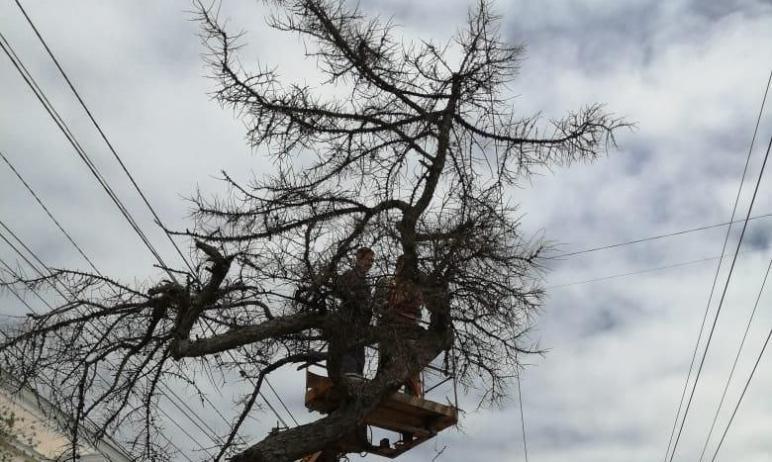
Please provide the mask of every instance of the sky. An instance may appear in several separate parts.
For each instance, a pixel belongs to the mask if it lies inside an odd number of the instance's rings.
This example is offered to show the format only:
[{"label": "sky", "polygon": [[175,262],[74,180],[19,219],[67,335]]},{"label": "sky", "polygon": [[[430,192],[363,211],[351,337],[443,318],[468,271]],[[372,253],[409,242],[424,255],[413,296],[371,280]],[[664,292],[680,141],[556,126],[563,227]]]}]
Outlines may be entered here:
[{"label": "sky", "polygon": [[[772,64],[772,2],[757,0],[698,1],[514,0],[495,2],[506,40],[526,45],[526,58],[511,88],[516,113],[542,113],[545,120],[597,101],[637,126],[618,135],[619,148],[592,164],[553,169],[523,180],[509,195],[519,204],[524,232],[551,242],[555,255],[725,222],[730,218]],[[647,461],[663,459],[719,259],[727,227],[717,228],[551,260],[543,277],[548,296],[530,338],[547,352],[527,359],[521,378],[529,461]],[[189,225],[189,195],[225,193],[217,177],[222,169],[240,180],[273,168],[261,151],[248,148],[242,121],[209,98],[213,86],[201,59],[202,48],[186,2],[115,2],[38,0],[24,5],[165,223],[182,230]],[[0,56],[0,147],[102,272],[139,282],[160,276],[150,256],[88,173],[4,56]],[[674,460],[697,460],[772,254],[770,246],[771,219],[750,221]],[[0,28],[165,258],[176,257],[11,1],[0,2]],[[501,407],[477,408],[474,394],[461,398],[461,425],[401,457],[405,461],[525,460],[516,386]],[[227,2],[222,12],[232,30],[246,30],[241,60],[245,67],[269,63],[290,81],[314,74],[313,62],[305,59],[299,40],[267,29],[261,2]],[[0,216],[49,266],[83,268],[85,264],[44,215],[5,165],[0,163]],[[768,461],[772,448],[769,431],[772,426],[772,363],[764,356],[716,460]],[[469,1],[361,0],[364,12],[392,18],[406,38],[447,41],[465,17]],[[772,324],[769,293],[763,292],[716,431],[720,435]],[[169,415],[166,435],[191,458],[205,458],[206,436],[164,399],[160,404]],[[772,128],[772,101],[764,109],[737,210],[737,218],[745,217]],[[315,418],[302,408],[302,376],[283,370],[272,382],[300,422]],[[710,327],[740,234],[741,224],[732,227],[707,320]],[[207,387],[220,413],[232,416],[234,381]],[[772,213],[772,186],[764,176],[751,215]],[[224,424],[211,405],[190,404],[212,428],[223,430]],[[256,439],[276,422],[268,413],[256,416],[250,430]],[[5,293],[0,300],[0,315],[21,315],[25,309]],[[16,262],[9,248],[0,242],[0,259]],[[718,438],[714,435],[708,448],[710,456]]]}]

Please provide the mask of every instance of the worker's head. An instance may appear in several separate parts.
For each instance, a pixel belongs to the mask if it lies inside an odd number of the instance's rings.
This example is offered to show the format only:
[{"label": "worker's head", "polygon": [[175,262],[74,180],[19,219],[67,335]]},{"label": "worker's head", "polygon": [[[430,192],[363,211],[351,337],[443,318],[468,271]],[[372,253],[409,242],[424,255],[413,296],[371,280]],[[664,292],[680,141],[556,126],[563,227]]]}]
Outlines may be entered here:
[{"label": "worker's head", "polygon": [[374,251],[368,247],[360,247],[356,252],[355,257],[355,266],[360,272],[367,273],[370,269],[372,267],[375,255]]}]

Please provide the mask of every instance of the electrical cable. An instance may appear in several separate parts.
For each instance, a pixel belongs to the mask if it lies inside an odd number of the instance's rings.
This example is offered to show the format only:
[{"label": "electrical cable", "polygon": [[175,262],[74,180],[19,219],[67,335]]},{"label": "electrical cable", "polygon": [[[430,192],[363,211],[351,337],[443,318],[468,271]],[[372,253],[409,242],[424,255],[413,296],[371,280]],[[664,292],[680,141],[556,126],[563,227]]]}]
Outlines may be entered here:
[{"label": "electrical cable", "polygon": [[[102,274],[80,247],[55,218],[39,196],[5,155],[0,150],[0,156],[8,165],[30,193],[44,210],[52,221],[56,224],[59,229],[79,252],[82,257],[89,263],[92,268],[98,275]],[[166,388],[168,393],[171,393],[174,398],[200,421],[206,427],[206,431],[195,421],[191,420],[197,427],[214,441],[220,439],[216,431],[213,430],[204,419],[199,416],[186,402],[169,387],[162,383],[161,386]],[[208,402],[220,417],[224,420],[226,424],[231,424],[205,394],[204,399]],[[19,238],[4,226],[14,237],[18,241],[23,245]],[[25,245],[25,249],[33,255],[35,254],[29,249]],[[42,265],[43,261],[38,261]]]},{"label": "electrical cable", "polygon": [[528,462],[528,455],[526,435],[526,426],[525,424],[524,413],[522,395],[520,374],[518,370],[516,376],[517,380],[518,396],[520,410],[520,414],[522,433],[523,448],[524,454],[525,462]]},{"label": "electrical cable", "polygon": [[[221,443],[222,441],[215,431],[199,416],[194,411],[190,410],[203,424],[207,429],[203,428],[200,424],[190,417],[180,405],[164,393],[161,394],[170,400],[168,401],[173,405],[189,419],[200,430],[215,443]],[[52,274],[51,270],[1,219],[0,226],[8,232],[32,257],[37,263],[45,269],[48,274]],[[0,232],[0,239],[4,240],[19,256],[23,258],[28,265],[42,278],[46,275],[27,259],[21,251],[15,246]],[[190,409],[184,401],[169,387],[162,384],[160,385],[165,387],[167,392],[171,394],[181,403]],[[72,303],[69,297],[65,294],[55,285],[51,284],[54,289],[67,303]],[[195,438],[194,441],[198,442]]]},{"label": "electrical cable", "polygon": [[571,282],[548,286],[543,289],[547,290],[558,289],[572,286],[604,281],[613,279],[626,277],[665,270],[707,262],[717,260],[723,258],[720,256],[714,256],[671,264],[652,268],[623,273],[618,273],[591,279]]},{"label": "electrical cable", "polygon": [[710,461],[714,462],[732,424],[739,408],[744,398],[750,383],[755,373],[772,335],[772,329],[770,329],[762,348],[757,358],[753,368],[746,382],[742,392],[720,439],[716,449]]},{"label": "electrical cable", "polygon": [[117,207],[134,231],[154,256],[160,263],[162,268],[172,279],[176,279],[158,252],[149,241],[126,208],[98,170],[96,166],[77,141],[67,125],[49,101],[27,69],[18,57],[10,44],[0,31],[0,47],[12,63],[44,108],[79,156]]},{"label": "electrical cable", "polygon": [[[155,248],[154,248],[128,211],[98,171],[91,160],[74,137],[65,123],[58,114],[27,70],[1,32],[0,33],[0,47],[11,60],[17,70],[57,125],[81,158],[87,165],[92,173],[129,223],[132,228],[159,263],[161,267],[174,282],[176,278]],[[261,391],[260,396],[269,408],[286,427],[286,423],[275,408],[267,400]]]},{"label": "electrical cable", "polygon": [[52,60],[60,73],[95,127],[126,175],[145,204],[151,212],[158,225],[163,229],[169,240],[183,261],[189,269],[192,275],[197,274],[192,266],[184,255],[179,247],[163,224],[159,216],[156,212],[115,149],[113,145],[109,140],[99,124],[96,120],[64,70],[36,26],[31,19],[22,5],[19,0],[14,0],[17,6]]},{"label": "electrical cable", "polygon": [[735,357],[728,377],[722,392],[722,394],[714,416],[698,462],[702,462],[719,415],[725,400],[728,389],[733,377],[741,355],[754,318],[766,283],[772,267],[772,258],[769,263],[759,290],[750,316],[746,326],[737,352]]},{"label": "electrical cable", "polygon": [[265,376],[263,380],[264,380],[272,392],[276,397],[284,409],[288,414],[290,417],[294,422],[296,426],[300,425],[292,413],[283,400],[277,392],[271,383],[265,380]]},{"label": "electrical cable", "polygon": [[[739,186],[736,195],[729,223],[722,246],[721,258],[716,268],[709,295],[704,312],[698,335],[693,351],[688,373],[683,388],[670,436],[665,456],[666,461],[671,448],[675,431],[683,405],[686,392],[693,370],[694,365],[710,307],[714,294],[730,233],[738,205],[757,135],[772,80],[772,69],[765,88],[754,129]],[[753,202],[751,202],[743,227],[744,234],[753,206]],[[689,406],[684,413],[679,432],[679,438],[685,422]],[[723,300],[723,294],[719,304],[714,321],[714,327],[720,311]],[[708,340],[701,363],[705,360],[709,344]],[[691,400],[699,378],[699,372],[690,397]],[[731,268],[724,289],[724,295],[731,275]],[[742,238],[742,233],[735,254],[735,260]],[[673,453],[671,456],[671,462],[675,452],[675,447],[673,447]],[[733,260],[732,267],[735,265]]]},{"label": "electrical cable", "polygon": [[2,289],[3,288],[8,290],[17,299],[32,312],[34,312],[33,308],[32,308],[26,300],[13,288],[11,284],[6,283],[0,279],[0,283],[4,284],[3,285]]},{"label": "electrical cable", "polygon": [[[71,133],[69,129],[45,96],[26,68],[16,55],[2,33],[0,33],[0,47],[11,60],[17,70],[49,114],[81,158],[86,164],[126,219],[137,234],[159,263],[161,268],[168,274],[171,279],[176,281],[176,278],[155,248],[151,244],[129,213],[98,171],[93,163]],[[266,398],[261,391],[260,396],[268,407],[285,427],[287,425],[274,406]],[[235,359],[229,351],[230,356]],[[212,329],[210,325],[206,324]]]},{"label": "electrical cable", "polygon": [[[17,272],[6,262],[0,257],[0,265],[2,265],[10,275],[18,278]],[[33,295],[34,295],[45,305],[51,310],[54,310],[53,306],[35,290],[32,290]],[[0,232],[0,236],[7,244],[8,242]],[[31,307],[29,308],[34,312]]]},{"label": "electrical cable", "polygon": [[89,265],[97,274],[101,275],[101,274],[94,264],[75,241],[73,239],[69,233],[65,230],[56,218],[55,218],[36,193],[24,179],[2,151],[0,149],[0,157],[4,161],[42,208],[48,216],[55,224],[61,232],[65,235],[68,240],[75,248],[78,252],[86,261]]},{"label": "electrical cable", "polygon": [[721,295],[714,319],[711,326],[704,350],[687,403],[675,442],[674,442],[670,460],[672,462],[674,456],[683,430],[701,373],[715,329],[727,292],[736,263],[739,252],[747,227],[749,218],[755,202],[772,145],[772,137],[766,151],[756,184],[751,199],[745,221],[743,225],[729,270]]},{"label": "electrical cable", "polygon": [[[668,238],[716,228],[724,227],[742,222],[744,220],[737,220],[727,222],[719,223],[684,229],[679,231],[655,235],[647,237],[605,245],[574,251],[567,252],[542,258],[546,260],[552,260],[575,256],[605,250],[623,247],[640,243]],[[760,215],[749,217],[750,221],[772,217],[772,213],[768,213]]]},{"label": "electrical cable", "polygon": [[[40,265],[51,275],[51,270],[41,260],[17,235],[0,220],[0,226],[8,232],[32,257]],[[39,277],[46,278],[45,273],[31,262],[14,244],[10,242],[4,234],[0,230],[0,238],[8,245],[37,273]],[[68,303],[72,303],[69,297],[60,290],[50,279],[45,279],[59,295]],[[178,427],[184,434],[190,436],[188,432],[174,419],[170,419],[174,425]],[[192,422],[196,424],[173,400],[169,399],[170,402]],[[196,439],[191,436],[190,438],[204,451],[209,451]],[[159,405],[158,410],[167,417],[170,417]],[[207,434],[207,435],[213,442],[217,443],[216,439]],[[106,383],[110,383],[100,375],[100,379]],[[11,271],[10,267],[4,264],[9,271]],[[41,298],[38,293],[39,298]],[[46,303],[49,307],[50,305]]]},{"label": "electrical cable", "polygon": [[[186,454],[167,437],[165,435],[161,434],[168,444],[182,454],[188,461],[193,462]],[[52,305],[41,296],[37,290],[33,288],[29,288],[30,291],[50,309],[53,309]],[[1,258],[0,259],[0,263],[12,276],[19,277],[10,265]],[[37,311],[12,290],[9,285],[8,287],[33,314],[37,314]],[[14,246],[0,233],[0,237],[8,244],[10,245],[15,252],[19,253],[19,250]],[[89,424],[95,428],[99,427],[94,421],[87,417]],[[97,376],[104,382],[108,382],[97,372]],[[102,455],[110,460],[106,454]],[[61,339],[60,334],[56,334]],[[35,390],[32,391],[37,394]]]},{"label": "electrical cable", "polygon": [[[19,1],[17,0],[15,2],[52,60],[92,122],[127,176],[156,220],[156,223],[161,227],[176,250],[184,262],[191,272],[191,275],[195,277],[196,273],[192,266],[185,257],[166,228],[162,223],[158,215],[119,156],[117,152],[92,114],[57,59],[33,22]],[[162,260],[160,256],[152,247],[149,242],[139,230],[135,226],[135,231],[137,232],[161,265],[174,280],[173,274],[169,271],[167,266]],[[294,416],[280,397],[275,391],[269,380],[264,378],[265,382],[274,392],[282,405],[296,424],[298,423]],[[276,413],[275,409],[267,400],[261,391],[260,396],[268,407]],[[277,418],[286,426],[286,422],[277,414]],[[116,195],[114,201],[118,200]]]}]

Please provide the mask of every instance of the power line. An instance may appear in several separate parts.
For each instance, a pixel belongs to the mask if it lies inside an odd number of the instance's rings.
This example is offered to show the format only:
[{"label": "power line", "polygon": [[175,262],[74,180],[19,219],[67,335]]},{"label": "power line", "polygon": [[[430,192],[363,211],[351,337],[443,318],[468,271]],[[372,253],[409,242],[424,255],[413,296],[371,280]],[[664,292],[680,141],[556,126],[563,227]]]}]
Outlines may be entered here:
[{"label": "power line", "polygon": [[742,392],[720,439],[716,449],[710,461],[714,462],[722,445],[740,406],[749,386],[750,383],[755,373],[772,335],[772,329],[770,329],[762,348],[757,358],[753,368],[745,384]]},{"label": "power line", "polygon": [[[569,257],[605,250],[623,247],[640,243],[668,238],[726,226],[742,222],[742,220],[731,221],[684,229],[679,231],[655,235],[643,238],[615,243],[611,244],[558,254],[552,256],[544,257],[545,260],[559,259]],[[772,212],[751,217],[750,216],[749,221],[772,217]]]},{"label": "power line", "polygon": [[[0,279],[0,283],[3,283],[3,288],[7,289],[17,299],[25,306],[27,307],[30,312],[34,312],[34,310],[24,298],[13,288],[11,284],[5,283],[1,280]],[[2,260],[0,260],[3,264]]]},{"label": "power line", "polygon": [[545,287],[545,290],[549,290],[563,288],[577,285],[581,285],[615,279],[648,273],[655,272],[686,266],[717,260],[723,258],[720,256],[714,256],[682,262],[635,271],[623,273],[618,273],[591,279],[558,284]]},{"label": "power line", "polygon": [[[0,150],[0,156],[8,165],[38,203],[46,212],[50,219],[56,224],[59,229],[68,239],[81,255],[91,266],[98,275],[102,274],[80,247],[73,239],[56,219],[42,200],[18,171]],[[163,386],[176,398],[181,405],[188,409],[206,428],[206,431],[198,422],[191,420],[197,427],[214,441],[218,440],[217,432],[212,429],[190,406],[169,387],[161,384]],[[204,398],[212,407],[219,416],[227,423],[230,423],[225,417],[209,399],[205,396]],[[20,243],[19,238],[8,229]],[[32,254],[31,250],[25,246],[25,249]]]},{"label": "power line", "polygon": [[81,248],[53,215],[36,193],[20,174],[4,153],[0,149],[0,157],[4,161],[42,208],[48,216],[55,224],[60,231],[65,235],[67,239],[75,248],[78,252],[86,261],[89,265],[97,274],[101,274],[89,257],[84,252]]},{"label": "power line", "polygon": [[[164,384],[159,384],[162,386],[184,406],[190,410],[193,414],[206,428],[204,428],[183,410],[178,403],[171,399],[168,395],[164,394],[172,405],[182,412],[189,420],[214,442],[218,442],[220,439],[216,432],[199,416],[169,387]],[[18,242],[22,247],[41,267],[45,269],[47,273],[51,274],[51,269],[0,219],[0,226]],[[13,244],[0,231],[0,238],[4,241],[41,277],[45,277],[44,273],[38,268]],[[49,281],[49,283],[52,287],[65,301],[70,302],[70,298],[66,295],[54,284]],[[174,425],[180,426],[175,420]],[[210,403],[214,408],[214,403]],[[52,309],[51,305],[47,305]],[[192,439],[197,442],[195,438]]]},{"label": "power line", "polygon": [[19,0],[14,1],[39,40],[82,107],[124,172],[143,201],[152,214],[158,225],[163,229],[169,240],[183,261],[189,269],[192,275],[197,274],[192,266],[188,261],[171,235],[163,224],[159,216],[156,212],[115,149],[113,145],[109,140],[99,124],[94,117],[58,60],[25,10]]},{"label": "power line", "polygon": [[[722,246],[721,257],[715,271],[708,298],[705,308],[698,335],[693,351],[687,376],[682,391],[676,415],[669,439],[668,445],[665,456],[665,460],[672,444],[675,431],[679,418],[688,386],[693,370],[694,365],[710,307],[714,294],[730,233],[732,224],[734,220],[753,149],[756,140],[761,119],[763,113],[772,79],[772,71],[771,71],[765,88],[755,126],[753,132],[741,178],[738,188],[729,222],[729,228],[727,228]],[[751,202],[743,227],[743,234],[750,217],[753,202]],[[686,415],[688,411],[688,405],[679,430],[679,437],[686,419]],[[714,327],[718,316],[721,306],[720,302],[714,322]],[[692,391],[692,397],[698,380],[699,373]],[[731,275],[731,269],[726,282],[727,286]],[[707,355],[708,342],[706,346],[704,355]],[[737,250],[738,251],[742,239],[741,235]],[[673,453],[671,460],[675,453],[675,447],[673,447]],[[705,356],[702,359],[704,362]]]},{"label": "power line", "polygon": [[[52,60],[60,73],[95,127],[139,195],[153,216],[158,226],[162,229],[177,252],[190,271],[192,276],[196,277],[196,272],[186,258],[176,243],[173,239],[171,234],[163,224],[159,216],[118,154],[112,143],[111,143],[65,71],[19,0],[14,0],[17,6]],[[264,380],[280,402],[297,426],[300,425],[276,391],[266,376]],[[262,393],[260,393],[261,397],[269,407],[273,409],[272,405],[266,400]],[[277,415],[285,426],[287,424]],[[165,265],[159,258],[159,264]]]},{"label": "power line", "polygon": [[772,258],[769,263],[759,290],[750,316],[741,340],[736,356],[734,360],[728,377],[722,392],[722,395],[718,405],[714,416],[698,462],[702,462],[719,415],[725,400],[728,389],[733,377],[741,355],[761,298],[763,291],[772,267]]},{"label": "power line", "polygon": [[[132,228],[159,263],[162,268],[173,280],[177,280],[162,258],[109,185],[99,172],[58,113],[22,62],[4,36],[0,32],[0,46],[12,62],[14,66],[54,121],[81,158],[87,165],[89,169],[129,223]],[[219,415],[224,418],[220,412],[216,410]]]},{"label": "power line", "polygon": [[[0,230],[0,238],[7,243],[11,248],[18,255],[42,278],[46,278],[46,280],[51,286],[67,303],[71,303],[70,298],[61,291],[56,284],[46,277],[42,270],[33,264],[24,254],[21,250],[8,240],[6,236]],[[0,226],[8,232],[32,257],[35,261],[45,269],[47,273],[51,274],[50,268],[42,262],[40,258],[4,223],[0,219]],[[159,406],[158,410],[173,422],[173,424],[180,429],[183,433],[187,435],[204,451],[208,451],[197,439],[192,437],[177,421],[173,419]],[[169,399],[169,402],[176,406],[192,423],[197,424],[185,412],[185,411],[176,404],[173,400]],[[214,442],[218,442],[208,434],[206,435]],[[100,379],[108,383],[104,378],[99,375]],[[5,265],[10,270],[9,266]],[[202,429],[205,434],[207,433]],[[43,299],[38,295],[39,298]],[[51,306],[46,303],[49,307]]]},{"label": "power line", "polygon": [[[2,265],[10,275],[18,278],[16,271],[6,262],[0,257],[0,265]],[[32,290],[33,295],[34,295],[45,305],[50,309],[54,309],[52,305],[39,294],[36,290]],[[0,233],[0,236],[7,244],[8,242],[4,237],[2,233]],[[27,305],[31,312],[35,313],[35,311],[28,305]],[[9,244],[12,248],[14,247],[10,244]]]},{"label": "power line", "polygon": [[702,370],[722,307],[723,305],[739,252],[748,223],[748,219],[751,213],[761,182],[772,145],[772,137],[770,139],[753,193],[746,218],[742,228],[725,283],[721,295],[714,319],[711,326],[704,350],[690,394],[676,439],[673,445],[673,449],[670,459],[671,462],[675,454],[688,414]]},{"label": "power line", "polygon": [[292,420],[294,421],[295,425],[299,425],[299,423],[294,416],[283,400],[277,392],[271,383],[265,380],[265,376],[263,379],[266,383],[274,395],[278,400],[284,409],[289,415]]},{"label": "power line", "polygon": [[[11,243],[7,239],[0,231],[0,237],[34,269],[36,269],[22,253]],[[10,286],[6,286],[29,310],[32,314],[37,314],[36,310],[20,297]],[[161,434],[168,444],[182,454],[189,462],[193,462],[186,454],[167,437],[165,435]],[[37,290],[33,288],[29,288],[29,290],[50,309],[54,308],[41,296]],[[18,277],[11,266],[0,257],[0,264],[13,276]],[[99,427],[94,421],[87,417],[87,422],[95,428]],[[97,375],[103,382],[107,383],[107,381],[97,371]],[[61,336],[57,333],[54,334],[62,340]],[[164,411],[159,407],[160,412]],[[103,454],[103,455],[109,459],[107,455]],[[37,394],[35,390],[32,391]]]},{"label": "power line", "polygon": [[160,255],[139,227],[137,223],[98,170],[96,166],[74,136],[67,125],[55,109],[17,55],[2,33],[0,31],[0,46],[29,87],[33,92],[46,111],[86,165],[135,232],[161,265],[162,269],[173,279],[175,279],[173,274]]},{"label": "power line", "polygon": [[516,374],[518,393],[518,397],[519,403],[522,434],[523,447],[525,462],[528,462],[528,455],[526,435],[526,426],[525,422],[523,404],[520,373],[519,372]]},{"label": "power line", "polygon": [[[63,120],[37,84],[32,76],[18,57],[2,33],[0,33],[0,46],[12,62],[14,66],[65,136],[92,173],[129,223],[132,228],[159,263],[161,267],[169,276],[175,282],[176,278],[162,258],[112,189],[99,172],[96,167],[75,138]],[[261,391],[259,395],[283,425],[287,426],[286,421],[279,415],[277,410],[272,406]],[[212,332],[216,332],[207,321],[207,326]],[[228,352],[229,356],[235,361],[232,353]],[[264,379],[267,385],[270,382]],[[290,412],[292,419],[296,421]],[[159,221],[159,226],[163,227]],[[250,381],[255,385],[254,381]]]}]

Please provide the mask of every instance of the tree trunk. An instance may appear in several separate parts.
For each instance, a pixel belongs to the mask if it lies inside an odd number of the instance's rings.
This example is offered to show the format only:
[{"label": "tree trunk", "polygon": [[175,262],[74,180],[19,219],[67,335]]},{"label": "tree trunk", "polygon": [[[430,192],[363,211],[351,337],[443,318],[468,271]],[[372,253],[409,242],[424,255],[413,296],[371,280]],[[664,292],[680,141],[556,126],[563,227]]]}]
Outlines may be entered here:
[{"label": "tree trunk", "polygon": [[330,414],[321,419],[311,423],[298,426],[269,436],[234,457],[232,462],[290,462],[322,450],[333,450],[335,445],[343,436],[354,432],[368,414],[377,407],[384,398],[397,390],[410,375],[422,369],[444,350],[449,332],[423,331],[415,341],[415,356],[404,361],[396,361],[386,369],[379,372],[373,380],[365,382],[352,394],[352,398]]}]

